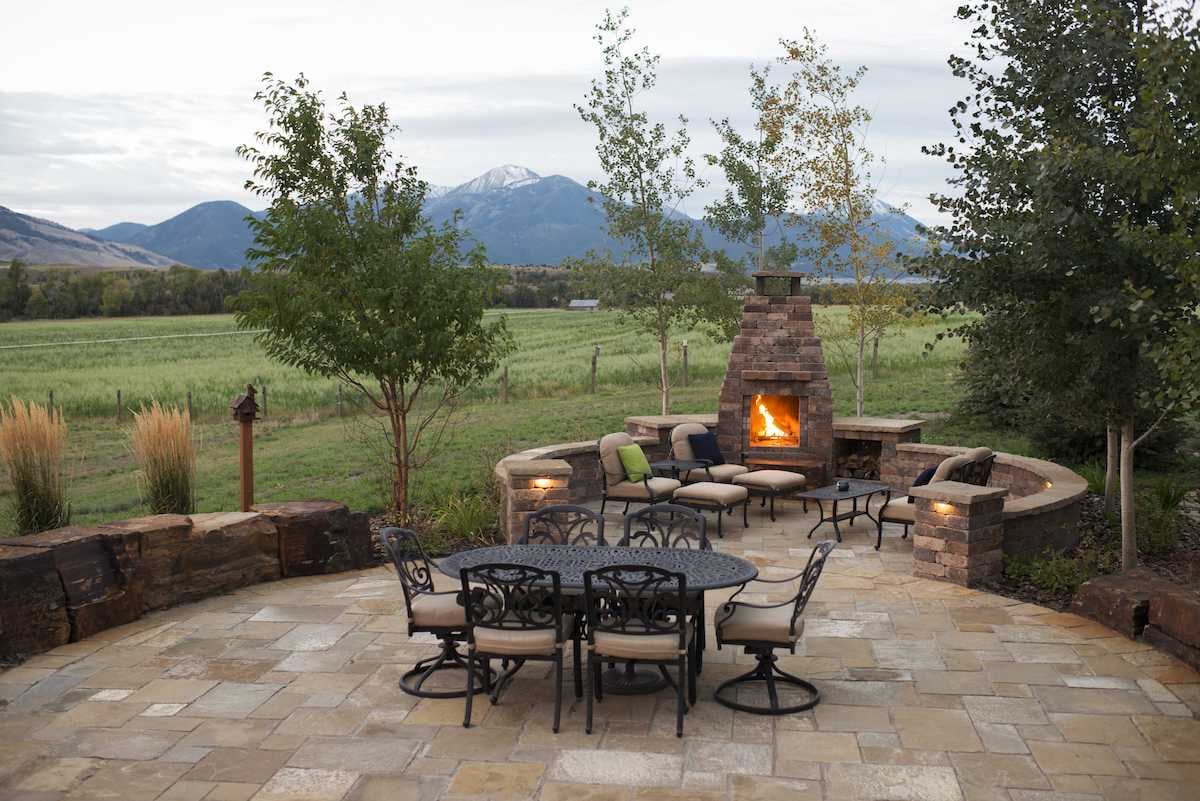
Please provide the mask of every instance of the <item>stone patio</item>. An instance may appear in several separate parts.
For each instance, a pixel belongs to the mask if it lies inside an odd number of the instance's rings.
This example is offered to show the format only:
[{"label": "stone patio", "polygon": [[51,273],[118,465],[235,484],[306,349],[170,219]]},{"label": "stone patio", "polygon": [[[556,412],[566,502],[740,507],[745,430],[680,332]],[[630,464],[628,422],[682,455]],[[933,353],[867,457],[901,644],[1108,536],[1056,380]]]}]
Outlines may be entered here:
[{"label": "stone patio", "polygon": [[[476,727],[461,729],[462,700],[417,700],[399,691],[396,679],[415,661],[434,652],[432,641],[407,638],[399,583],[388,568],[267,583],[158,613],[33,658],[0,679],[0,799],[102,799],[182,801],[336,801],[340,799],[527,799],[585,801],[657,799],[952,801],[1195,801],[1200,779],[1200,675],[1166,655],[1079,617],[911,575],[911,545],[887,530],[882,552],[873,551],[874,531],[863,521],[834,553],[806,614],[806,633],[796,656],[782,656],[784,669],[816,680],[825,698],[811,713],[774,718],[732,712],[710,700],[716,683],[743,669],[746,657],[729,650],[707,652],[698,705],[687,715],[683,740],[674,737],[674,696],[608,697],[598,708],[595,734],[583,732],[582,708],[568,688],[561,733],[550,732],[553,693],[544,667],[529,665],[496,707],[478,702]],[[748,531],[730,524],[718,548],[756,561],[769,574],[802,569],[810,544],[803,538],[815,518],[788,502],[775,525],[755,506]],[[709,593],[713,608],[728,594]]]}]

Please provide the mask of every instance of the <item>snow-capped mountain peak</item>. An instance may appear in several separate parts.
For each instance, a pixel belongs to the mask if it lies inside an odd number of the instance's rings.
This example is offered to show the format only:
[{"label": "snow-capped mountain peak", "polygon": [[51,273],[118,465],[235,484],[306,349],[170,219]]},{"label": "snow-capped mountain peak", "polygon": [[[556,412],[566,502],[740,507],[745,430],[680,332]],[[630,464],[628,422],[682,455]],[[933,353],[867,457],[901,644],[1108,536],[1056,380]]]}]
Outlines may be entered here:
[{"label": "snow-capped mountain peak", "polygon": [[902,210],[876,197],[872,202],[872,212],[875,214],[886,215],[901,214]]},{"label": "snow-capped mountain peak", "polygon": [[529,184],[540,180],[541,176],[529,169],[518,165],[504,165],[493,169],[455,188],[453,193],[474,194],[484,193],[504,188],[511,188]]}]

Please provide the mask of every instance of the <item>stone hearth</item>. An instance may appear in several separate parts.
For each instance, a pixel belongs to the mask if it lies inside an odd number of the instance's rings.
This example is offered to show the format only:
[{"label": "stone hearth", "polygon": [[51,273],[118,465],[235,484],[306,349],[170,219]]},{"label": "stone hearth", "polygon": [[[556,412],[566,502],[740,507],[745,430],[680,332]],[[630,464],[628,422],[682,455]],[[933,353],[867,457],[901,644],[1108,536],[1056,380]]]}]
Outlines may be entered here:
[{"label": "stone hearth", "polygon": [[[833,434],[832,421],[832,398],[821,343],[814,330],[810,297],[799,294],[799,276],[785,273],[755,273],[756,292],[745,300],[741,329],[735,338],[720,398],[717,435],[722,449],[728,457],[748,464],[794,470],[805,473],[811,485],[823,482],[832,475]],[[787,281],[787,294],[770,294],[770,283]]]}]

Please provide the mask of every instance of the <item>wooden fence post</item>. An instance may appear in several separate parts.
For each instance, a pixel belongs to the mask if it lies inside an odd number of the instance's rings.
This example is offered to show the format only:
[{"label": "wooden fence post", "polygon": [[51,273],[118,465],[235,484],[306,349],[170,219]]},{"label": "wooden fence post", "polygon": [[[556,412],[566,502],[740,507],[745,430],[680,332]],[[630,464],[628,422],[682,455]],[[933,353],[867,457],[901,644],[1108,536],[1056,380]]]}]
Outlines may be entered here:
[{"label": "wooden fence post", "polygon": [[509,401],[509,388],[508,367],[506,363],[502,368],[501,379],[501,402],[506,405]]},{"label": "wooden fence post", "polygon": [[119,423],[122,416],[122,392],[119,388],[116,392],[116,418]]},{"label": "wooden fence post", "polygon": [[601,350],[601,345],[595,345],[591,361],[590,390],[590,394],[595,394],[597,390],[597,366],[598,360]]},{"label": "wooden fence post", "polygon": [[267,385],[263,384],[262,393],[263,398],[261,407],[262,413],[262,418],[265,419],[268,417],[268,390]]},{"label": "wooden fence post", "polygon": [[54,392],[52,388],[49,392],[49,398],[48,400],[49,406],[48,410],[52,413],[55,407]]},{"label": "wooden fence post", "polygon": [[186,398],[187,412],[189,420],[193,419],[193,409],[192,392],[189,390],[187,393]]},{"label": "wooden fence post", "polygon": [[339,383],[337,386],[337,415],[340,419],[343,415],[343,386]]},{"label": "wooden fence post", "polygon": [[688,344],[685,339],[682,343],[682,386],[687,388],[689,379],[688,350]]},{"label": "wooden fence post", "polygon": [[245,393],[236,397],[230,405],[232,416],[239,424],[239,442],[240,446],[239,457],[239,482],[241,511],[249,512],[254,502],[253,449],[253,422],[257,416],[258,408],[255,398],[256,392],[252,385],[247,385]]}]

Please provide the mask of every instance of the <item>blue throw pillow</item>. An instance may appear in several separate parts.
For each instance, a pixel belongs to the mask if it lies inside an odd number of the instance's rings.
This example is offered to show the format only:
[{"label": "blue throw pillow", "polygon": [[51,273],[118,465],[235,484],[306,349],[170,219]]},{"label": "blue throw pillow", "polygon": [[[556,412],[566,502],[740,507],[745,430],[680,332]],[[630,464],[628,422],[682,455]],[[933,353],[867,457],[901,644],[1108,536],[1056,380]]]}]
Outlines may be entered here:
[{"label": "blue throw pillow", "polygon": [[[933,467],[929,467],[921,471],[921,472],[914,481],[912,487],[928,485],[936,471],[936,466]],[[915,499],[911,496],[908,496],[908,503],[913,503]]]},{"label": "blue throw pillow", "polygon": [[712,465],[720,465],[726,463],[718,445],[716,435],[710,431],[702,434],[692,434],[687,436],[695,458],[701,461],[706,461]]}]

